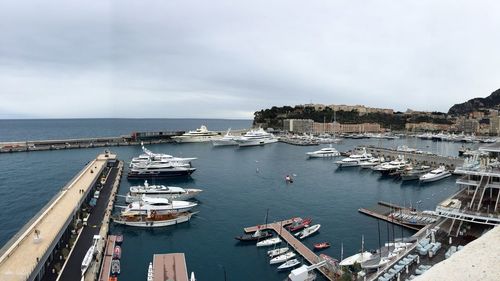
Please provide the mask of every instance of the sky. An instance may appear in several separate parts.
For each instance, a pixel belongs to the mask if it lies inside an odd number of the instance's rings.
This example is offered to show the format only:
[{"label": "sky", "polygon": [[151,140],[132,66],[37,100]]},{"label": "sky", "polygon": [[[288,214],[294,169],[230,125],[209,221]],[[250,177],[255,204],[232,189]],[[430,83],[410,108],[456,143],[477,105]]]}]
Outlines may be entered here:
[{"label": "sky", "polygon": [[252,119],[254,111],[275,106],[311,103],[336,104],[359,104],[383,108],[446,111],[454,104],[476,97],[484,97],[500,87],[500,1],[422,0],[349,0],[341,1],[255,0],[251,1],[217,0],[206,1],[176,0],[78,0],[1,0],[0,5],[0,118],[84,118],[105,117],[162,118],[219,118]]}]

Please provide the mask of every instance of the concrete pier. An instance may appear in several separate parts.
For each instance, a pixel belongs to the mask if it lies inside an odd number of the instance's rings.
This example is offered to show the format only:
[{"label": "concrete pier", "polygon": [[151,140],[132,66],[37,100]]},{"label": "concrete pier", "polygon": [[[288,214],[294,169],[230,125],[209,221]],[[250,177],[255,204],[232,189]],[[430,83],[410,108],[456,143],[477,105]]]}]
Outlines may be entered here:
[{"label": "concrete pier", "polygon": [[367,146],[366,151],[374,156],[379,157],[383,157],[386,159],[395,159],[399,156],[404,156],[405,159],[411,162],[416,164],[427,165],[436,167],[442,165],[452,170],[463,165],[464,161],[463,158],[442,156],[433,154],[417,153],[413,152],[397,151],[397,150],[379,147]]},{"label": "concrete pier", "polygon": [[53,254],[56,249],[62,246],[60,243],[63,237],[70,235],[72,223],[77,219],[80,206],[85,202],[100,176],[103,169],[107,166],[109,161],[115,161],[116,156],[113,154],[101,154],[94,160],[90,162],[30,221],[0,250],[0,280],[5,281],[15,281],[40,280],[49,269],[46,266],[55,258]]}]

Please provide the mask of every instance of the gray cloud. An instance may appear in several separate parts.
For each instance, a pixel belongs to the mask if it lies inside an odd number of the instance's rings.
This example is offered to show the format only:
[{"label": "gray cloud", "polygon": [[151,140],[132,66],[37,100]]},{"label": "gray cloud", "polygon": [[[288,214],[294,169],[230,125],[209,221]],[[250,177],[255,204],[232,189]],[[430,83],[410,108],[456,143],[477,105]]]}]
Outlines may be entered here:
[{"label": "gray cloud", "polygon": [[445,111],[453,104],[477,96],[485,96],[499,87],[500,41],[498,34],[500,19],[493,14],[500,6],[496,1],[308,1],[250,1],[243,3],[232,1],[131,1],[20,1],[3,0],[0,7],[0,118],[35,117],[198,117],[251,118],[253,111],[275,105],[308,103],[342,103],[394,108],[398,110],[412,109]]}]

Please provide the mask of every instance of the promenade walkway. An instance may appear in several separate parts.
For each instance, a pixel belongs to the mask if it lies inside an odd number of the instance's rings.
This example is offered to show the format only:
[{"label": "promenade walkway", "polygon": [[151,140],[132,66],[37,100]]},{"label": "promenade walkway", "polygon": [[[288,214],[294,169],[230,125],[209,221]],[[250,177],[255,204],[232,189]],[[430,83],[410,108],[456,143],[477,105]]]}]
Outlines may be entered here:
[{"label": "promenade walkway", "polygon": [[42,270],[46,260],[72,220],[76,210],[81,204],[97,179],[100,173],[106,165],[108,160],[115,155],[106,156],[100,154],[96,159],[88,163],[82,171],[78,174],[29,222],[0,250],[0,280],[5,281],[22,281],[34,279],[38,273]]}]

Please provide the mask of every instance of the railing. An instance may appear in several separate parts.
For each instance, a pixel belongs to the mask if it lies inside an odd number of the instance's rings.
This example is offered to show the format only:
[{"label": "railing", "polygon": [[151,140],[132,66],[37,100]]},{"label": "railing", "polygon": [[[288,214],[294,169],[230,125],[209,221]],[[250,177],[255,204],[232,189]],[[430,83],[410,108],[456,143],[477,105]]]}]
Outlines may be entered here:
[{"label": "railing", "polygon": [[456,208],[451,208],[440,206],[436,206],[436,213],[440,216],[453,219],[457,219],[466,221],[479,223],[493,225],[500,225],[500,212],[488,212],[487,213],[481,212],[475,212],[464,208],[460,209]]}]

